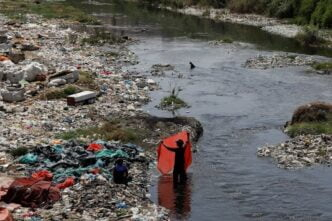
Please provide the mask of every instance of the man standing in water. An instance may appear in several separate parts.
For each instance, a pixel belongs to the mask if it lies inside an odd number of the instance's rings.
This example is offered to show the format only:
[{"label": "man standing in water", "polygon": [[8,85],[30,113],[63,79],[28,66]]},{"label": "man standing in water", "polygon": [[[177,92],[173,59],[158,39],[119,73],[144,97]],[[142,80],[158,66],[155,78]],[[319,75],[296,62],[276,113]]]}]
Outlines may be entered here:
[{"label": "man standing in water", "polygon": [[185,182],[187,178],[185,168],[185,152],[187,144],[185,146],[183,140],[180,139],[176,141],[177,147],[170,147],[166,146],[162,141],[162,145],[166,147],[169,151],[171,151],[175,153],[175,162],[173,172],[173,182],[174,184],[178,183],[178,182],[180,178],[180,183],[184,183]]}]

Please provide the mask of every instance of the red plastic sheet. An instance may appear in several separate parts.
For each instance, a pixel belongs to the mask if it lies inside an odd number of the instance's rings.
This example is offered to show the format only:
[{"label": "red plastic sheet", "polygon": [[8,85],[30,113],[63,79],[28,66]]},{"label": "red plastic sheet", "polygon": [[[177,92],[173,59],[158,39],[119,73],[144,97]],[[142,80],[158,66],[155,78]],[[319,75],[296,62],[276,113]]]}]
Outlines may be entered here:
[{"label": "red plastic sheet", "polygon": [[31,177],[37,179],[39,179],[47,181],[52,181],[53,175],[52,173],[46,170],[43,170],[33,173]]},{"label": "red plastic sheet", "polygon": [[30,178],[17,178],[10,186],[6,194],[2,199],[7,203],[18,203],[26,207],[30,207],[34,208],[42,206],[46,204],[53,203],[59,200],[61,197],[59,189],[53,186],[51,182],[38,179]]},{"label": "red plastic sheet", "polygon": [[68,178],[62,183],[57,184],[56,187],[60,189],[64,189],[68,187],[73,186],[75,183],[74,178],[70,177]]},{"label": "red plastic sheet", "polygon": [[[160,144],[157,149],[158,161],[157,167],[159,171],[163,174],[167,174],[171,173],[174,167],[175,159],[175,153],[168,150],[162,145],[164,144]],[[185,169],[187,170],[191,164],[192,162],[192,153],[191,148],[192,146],[189,138],[189,134],[187,131],[183,131],[177,134],[176,134],[164,139],[163,142],[166,146],[171,147],[177,148],[177,146],[176,141],[180,139],[183,140],[186,145],[185,148],[186,148],[185,153]]]},{"label": "red plastic sheet", "polygon": [[103,148],[104,147],[100,144],[93,143],[89,145],[87,149],[89,151],[97,152],[102,150]]}]

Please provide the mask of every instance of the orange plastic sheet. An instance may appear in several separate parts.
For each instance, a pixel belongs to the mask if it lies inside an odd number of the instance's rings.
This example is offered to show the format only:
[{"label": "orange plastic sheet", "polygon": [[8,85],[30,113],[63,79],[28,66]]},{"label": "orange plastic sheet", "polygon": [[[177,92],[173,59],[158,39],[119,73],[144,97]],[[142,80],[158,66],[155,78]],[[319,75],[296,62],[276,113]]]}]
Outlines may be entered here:
[{"label": "orange plastic sheet", "polygon": [[103,148],[104,147],[100,144],[93,143],[89,145],[87,149],[89,151],[97,152],[102,150]]},{"label": "orange plastic sheet", "polygon": [[[157,149],[158,161],[157,167],[159,171],[163,174],[168,174],[172,172],[174,166],[175,160],[175,153],[170,151],[162,144],[160,144]],[[166,146],[171,147],[178,148],[176,142],[177,140],[182,139],[186,145],[185,156],[185,169],[187,170],[191,164],[192,162],[192,153],[191,149],[192,145],[190,141],[189,134],[187,131],[183,131],[179,133],[163,139],[163,142]]]}]

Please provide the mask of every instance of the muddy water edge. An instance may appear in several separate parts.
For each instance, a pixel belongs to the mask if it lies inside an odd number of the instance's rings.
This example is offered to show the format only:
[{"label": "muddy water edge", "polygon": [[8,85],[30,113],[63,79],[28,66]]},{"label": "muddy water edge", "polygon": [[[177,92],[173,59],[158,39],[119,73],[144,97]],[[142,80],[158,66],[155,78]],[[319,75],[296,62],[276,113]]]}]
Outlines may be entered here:
[{"label": "muddy water edge", "polygon": [[[227,221],[252,220],[332,220],[331,208],[332,204],[331,168],[322,166],[291,171],[277,168],[276,163],[268,159],[257,158],[256,153],[257,148],[267,143],[276,144],[289,138],[281,132],[282,125],[290,118],[293,111],[297,106],[315,100],[332,101],[332,77],[307,73],[307,66],[281,68],[261,70],[242,67],[246,60],[258,54],[267,55],[283,52],[306,54],[318,59],[329,59],[332,55],[331,50],[325,49],[303,47],[293,40],[269,34],[255,27],[215,22],[190,16],[180,15],[169,12],[152,10],[140,7],[133,3],[126,3],[118,1],[100,1],[98,5],[76,0],[73,4],[100,18],[108,28],[123,35],[133,36],[140,41],[129,48],[138,55],[140,63],[129,69],[150,75],[150,69],[153,64],[169,64],[174,65],[176,72],[153,78],[160,83],[161,90],[152,93],[152,101],[144,108],[148,113],[159,116],[172,116],[169,112],[161,111],[155,108],[162,97],[169,94],[170,89],[175,86],[183,88],[179,96],[189,103],[191,108],[178,111],[178,115],[195,117],[204,125],[205,133],[198,145],[198,152],[194,154],[194,162],[189,174],[189,182],[178,191],[171,188],[171,183],[169,177],[159,177],[156,172],[151,185],[152,198],[155,202],[170,208],[173,220],[223,220]],[[208,41],[225,37],[230,38],[239,43],[217,45],[211,45]],[[190,71],[188,62],[193,62],[198,67]]]}]

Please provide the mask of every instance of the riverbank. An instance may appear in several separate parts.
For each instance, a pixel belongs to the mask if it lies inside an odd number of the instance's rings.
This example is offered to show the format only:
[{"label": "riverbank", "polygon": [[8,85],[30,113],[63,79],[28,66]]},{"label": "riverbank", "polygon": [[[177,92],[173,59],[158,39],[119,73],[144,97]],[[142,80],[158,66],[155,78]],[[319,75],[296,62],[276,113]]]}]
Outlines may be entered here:
[{"label": "riverbank", "polygon": [[[54,215],[59,219],[84,220],[112,218],[113,219],[129,219],[160,220],[167,219],[167,212],[152,203],[148,196],[149,174],[149,167],[154,165],[156,157],[153,147],[164,137],[185,129],[190,132],[193,140],[197,141],[202,132],[202,128],[199,122],[191,118],[156,118],[143,113],[141,107],[149,101],[149,92],[158,89],[156,82],[138,73],[128,72],[127,66],[138,62],[136,56],[126,48],[131,42],[129,37],[114,36],[99,26],[97,30],[92,29],[92,33],[82,33],[75,30],[82,25],[74,21],[59,19],[47,20],[36,15],[26,14],[24,21],[14,20],[0,16],[1,32],[1,59],[0,66],[1,80],[0,125],[1,177],[29,176],[41,168],[29,163],[25,165],[18,159],[29,151],[31,155],[40,148],[54,148],[59,145],[66,150],[71,147],[73,138],[80,148],[84,148],[95,142],[103,140],[104,149],[115,150],[123,150],[123,146],[110,143],[112,140],[133,145],[140,145],[143,149],[139,156],[141,160],[135,161],[131,158],[124,160],[131,165],[130,173],[133,179],[126,188],[109,182],[110,178],[104,172],[98,175],[89,173],[75,174],[75,185],[62,192],[62,197],[52,209],[11,208],[15,220],[39,218],[50,221]],[[67,106],[66,96],[87,90],[95,92],[96,97],[89,105]],[[93,186],[98,186],[100,193],[117,193],[112,195],[112,206],[108,207],[109,202],[97,200],[102,196],[93,192]],[[87,203],[81,203],[80,194],[88,193]],[[78,209],[85,206],[87,207],[84,213]],[[101,169],[111,169],[111,164]],[[39,164],[45,159],[39,159]]]},{"label": "riverbank", "polygon": [[[295,24],[291,24],[288,20],[284,20],[251,13],[235,13],[230,11],[229,9],[219,8],[193,6],[182,8],[175,8],[167,6],[158,5],[159,8],[184,14],[198,16],[198,17],[211,19],[217,21],[233,23],[247,25],[259,27],[263,30],[268,32],[274,34],[289,38],[293,38],[297,39],[299,36],[307,34],[304,26],[300,26]],[[324,44],[317,44],[318,47],[323,46],[331,48],[332,46],[332,35],[330,29],[321,29],[316,32],[318,37],[324,40]],[[313,43],[314,46],[317,43]]]}]

